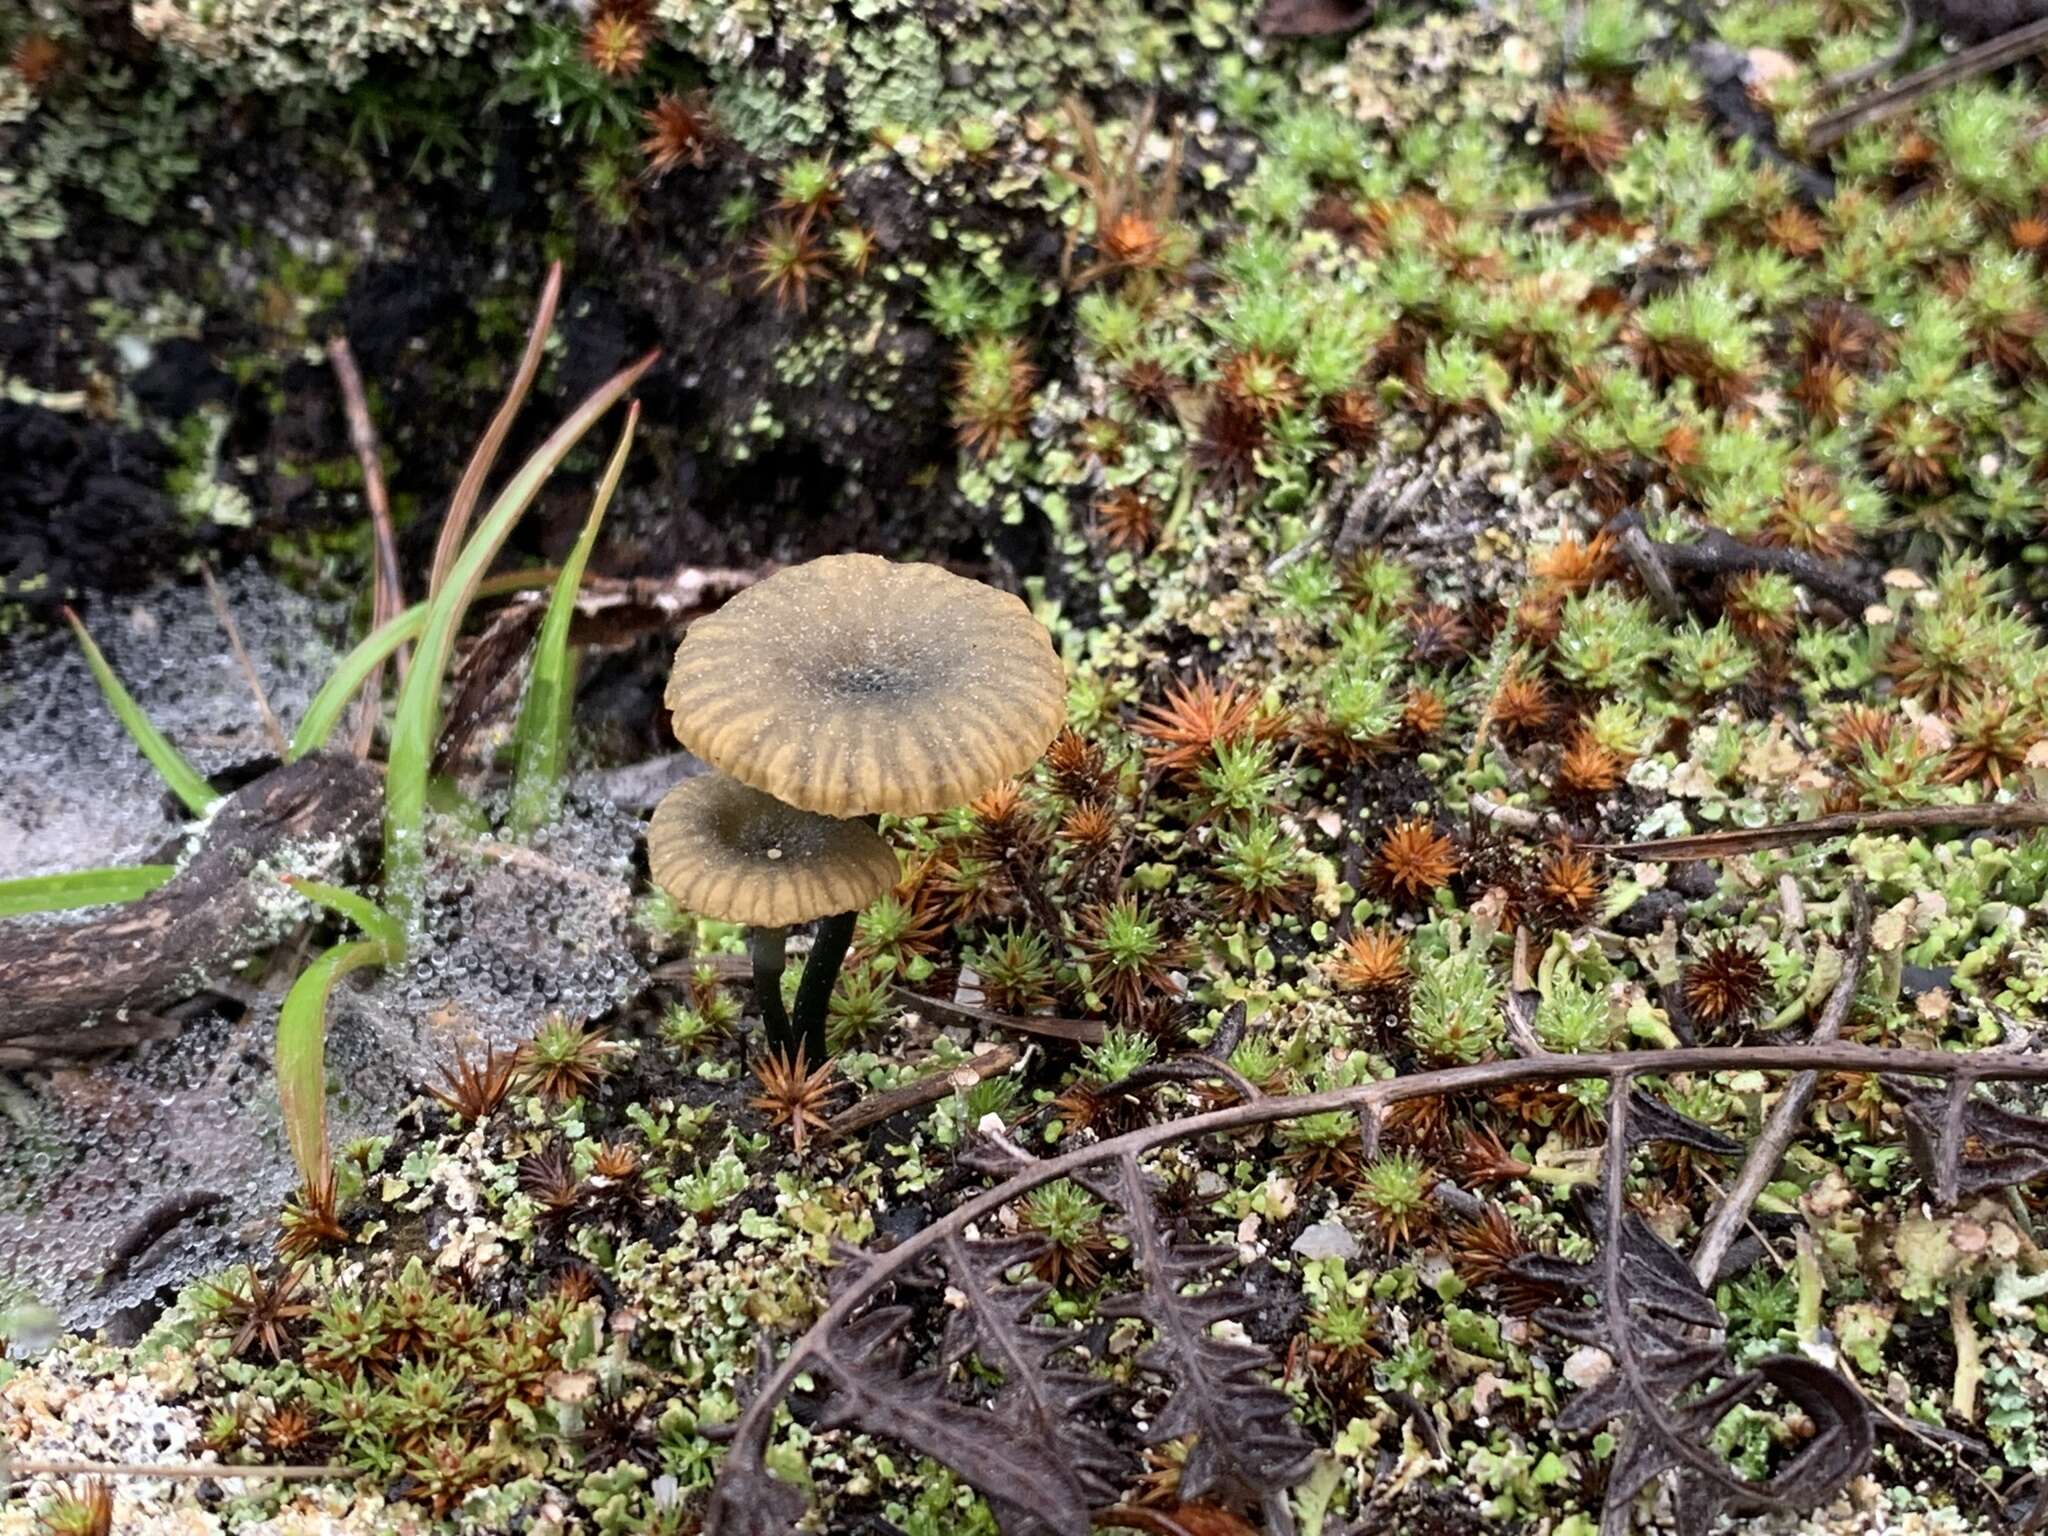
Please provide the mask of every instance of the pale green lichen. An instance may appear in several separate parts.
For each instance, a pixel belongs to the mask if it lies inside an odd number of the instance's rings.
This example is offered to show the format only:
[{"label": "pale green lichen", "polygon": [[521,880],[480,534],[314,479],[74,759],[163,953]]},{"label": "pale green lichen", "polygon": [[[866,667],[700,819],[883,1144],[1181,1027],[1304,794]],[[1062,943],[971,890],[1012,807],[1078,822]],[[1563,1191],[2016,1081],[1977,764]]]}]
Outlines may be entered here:
[{"label": "pale green lichen", "polygon": [[[60,238],[72,224],[71,203],[88,197],[115,216],[140,226],[155,218],[172,192],[199,168],[196,145],[213,120],[214,105],[188,79],[173,77],[140,88],[134,75],[121,68],[95,67],[54,106],[25,111],[19,86],[5,90],[6,113],[0,117],[0,256],[19,262],[32,247]],[[9,163],[5,151],[17,139],[26,148]],[[12,69],[0,68],[0,83],[19,81]]]},{"label": "pale green lichen", "polygon": [[489,5],[464,0],[205,0],[141,0],[133,7],[136,30],[209,75],[267,92],[322,83],[344,88],[359,80],[370,63],[383,54],[416,64],[433,57],[459,57],[508,32],[534,8],[529,0],[495,0]]}]

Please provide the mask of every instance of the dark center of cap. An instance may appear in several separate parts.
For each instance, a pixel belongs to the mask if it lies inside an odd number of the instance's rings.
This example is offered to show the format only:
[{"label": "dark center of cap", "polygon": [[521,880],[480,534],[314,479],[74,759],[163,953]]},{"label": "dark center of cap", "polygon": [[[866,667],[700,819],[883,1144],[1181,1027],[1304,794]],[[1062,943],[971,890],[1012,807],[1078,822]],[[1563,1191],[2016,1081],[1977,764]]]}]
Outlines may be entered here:
[{"label": "dark center of cap", "polygon": [[746,858],[774,862],[815,856],[822,848],[821,828],[807,824],[802,813],[747,808],[737,810],[725,817],[722,832],[729,846]]},{"label": "dark center of cap", "polygon": [[908,669],[884,660],[864,659],[840,664],[829,672],[827,678],[831,690],[841,697],[866,700],[909,697],[919,691],[920,680]]}]

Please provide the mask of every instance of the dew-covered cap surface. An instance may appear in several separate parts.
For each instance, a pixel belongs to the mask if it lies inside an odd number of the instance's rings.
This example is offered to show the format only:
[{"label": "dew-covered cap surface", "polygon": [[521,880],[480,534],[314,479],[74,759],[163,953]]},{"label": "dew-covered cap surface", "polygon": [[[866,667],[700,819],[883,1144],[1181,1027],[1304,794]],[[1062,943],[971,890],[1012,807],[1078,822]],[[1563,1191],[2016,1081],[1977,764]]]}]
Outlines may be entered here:
[{"label": "dew-covered cap surface", "polygon": [[665,697],[680,742],[717,769],[793,805],[835,816],[930,812],[966,802],[1035,762],[1064,718],[1064,672],[1047,633],[1018,598],[933,566],[857,554],[826,557],[776,573],[693,625],[679,648]]},{"label": "dew-covered cap surface", "polygon": [[684,781],[658,804],[647,831],[652,878],[683,908],[714,919],[763,926],[784,926],[863,907],[894,884],[898,875],[896,855],[868,825],[801,810],[719,774],[711,774]]}]

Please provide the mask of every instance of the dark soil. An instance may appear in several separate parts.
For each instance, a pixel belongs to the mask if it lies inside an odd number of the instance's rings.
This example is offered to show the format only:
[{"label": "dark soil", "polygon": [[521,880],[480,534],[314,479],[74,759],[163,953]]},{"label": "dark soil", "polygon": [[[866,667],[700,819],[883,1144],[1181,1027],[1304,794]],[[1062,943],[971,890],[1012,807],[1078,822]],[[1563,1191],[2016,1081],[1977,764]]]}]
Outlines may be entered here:
[{"label": "dark soil", "polygon": [[42,407],[0,401],[0,597],[20,601],[35,613],[50,619],[69,593],[84,586],[133,588],[172,568],[180,554],[200,545],[180,523],[174,503],[162,487],[173,456],[152,434],[107,426]]},{"label": "dark soil", "polygon": [[[364,508],[334,377],[306,345],[346,334],[371,394],[408,578],[425,573],[448,495],[509,382],[546,266],[540,243],[551,221],[571,238],[555,348],[500,463],[513,466],[591,389],[651,348],[663,355],[636,391],[644,409],[637,447],[592,566],[600,574],[655,577],[685,567],[799,560],[847,548],[935,558],[1009,585],[1046,567],[1048,533],[1040,519],[994,531],[954,495],[955,450],[944,397],[953,347],[924,321],[919,280],[867,278],[847,311],[865,332],[873,292],[883,290],[883,338],[791,385],[777,371],[786,347],[819,331],[820,302],[805,315],[781,312],[743,267],[747,240],[721,234],[712,215],[731,192],[759,184],[759,170],[731,145],[707,170],[679,172],[648,189],[629,229],[612,229],[547,177],[563,174],[528,125],[507,115],[474,138],[496,146],[489,176],[423,182],[413,175],[410,145],[339,165],[333,121],[289,127],[248,117],[229,123],[224,170],[206,186],[203,213],[179,207],[146,231],[82,209],[68,261],[46,256],[0,277],[0,367],[41,391],[108,393],[133,405],[143,429],[113,427],[84,412],[0,406],[0,595],[22,599],[38,618],[99,587],[144,584],[205,556],[218,564],[323,534],[312,573],[351,589],[365,583]],[[296,331],[259,316],[245,277],[230,289],[213,267],[220,227],[256,229],[259,266],[285,232],[301,248],[350,250],[363,220],[375,223],[377,253]],[[222,473],[250,496],[254,526],[234,529],[180,516],[166,487],[177,429],[202,406],[227,411]],[[935,260],[921,187],[885,170],[865,172],[847,187],[845,215],[875,233],[879,266]],[[608,445],[593,439],[556,475],[516,533],[503,564],[551,561],[573,542]],[[126,371],[91,307],[107,299],[138,315],[167,293],[201,303],[198,333],[158,338],[141,368]],[[965,178],[952,213],[958,228],[997,227],[1010,217]],[[1036,248],[1011,251],[1012,269],[1052,273],[1060,243],[1049,229]],[[749,434],[764,406],[780,435]]]}]

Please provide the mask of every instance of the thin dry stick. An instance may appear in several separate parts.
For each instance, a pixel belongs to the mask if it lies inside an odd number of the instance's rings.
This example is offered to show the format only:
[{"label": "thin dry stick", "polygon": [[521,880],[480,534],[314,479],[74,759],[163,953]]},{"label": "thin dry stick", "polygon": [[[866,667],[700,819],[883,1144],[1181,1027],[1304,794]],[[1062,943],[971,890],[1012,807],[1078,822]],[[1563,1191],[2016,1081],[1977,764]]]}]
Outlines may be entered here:
[{"label": "thin dry stick", "polygon": [[353,1479],[363,1475],[360,1469],[348,1466],[179,1463],[144,1464],[130,1463],[97,1463],[86,1461],[19,1461],[0,1458],[0,1475],[10,1480],[44,1477],[160,1478],[185,1480],[238,1479],[301,1481],[328,1479]]},{"label": "thin dry stick", "polygon": [[563,270],[559,260],[551,265],[517,372],[505,398],[478,445],[449,504],[438,537],[428,588],[429,599],[440,592],[466,538],[469,521],[486,479],[539,370],[561,292]]},{"label": "thin dry stick", "polygon": [[920,994],[902,987],[893,990],[898,1002],[913,1009],[931,1009],[987,1026],[1007,1029],[1085,1044],[1098,1044],[1104,1036],[1104,1025],[1099,1021],[1042,1016],[1032,1017],[1015,1016]]},{"label": "thin dry stick", "polygon": [[[1712,527],[1685,541],[1660,541],[1649,538],[1639,511],[1631,510],[1609,521],[1606,531],[1617,538],[1648,585],[1670,587],[1669,572],[1681,571],[1704,575],[1729,575],[1760,569],[1783,574],[1852,613],[1860,612],[1881,597],[1880,589],[1845,566],[1796,549],[1748,544]],[[1673,612],[1684,612],[1675,589],[1658,593],[1659,606],[1677,605]],[[1641,532],[1639,541],[1627,537],[1632,529]]]},{"label": "thin dry stick", "polygon": [[1149,1532],[1156,1536],[1197,1536],[1193,1530],[1164,1510],[1135,1506],[1118,1505],[1097,1513],[1092,1522],[1095,1530]]},{"label": "thin dry stick", "polygon": [[1939,806],[1887,811],[1841,813],[1769,826],[1628,843],[1587,843],[1585,848],[1619,858],[1670,863],[1729,857],[1758,850],[1859,834],[1899,832],[1914,833],[1941,830],[2031,830],[2048,826],[2048,802],[2017,802],[1966,806]]},{"label": "thin dry stick", "polygon": [[387,490],[382,473],[380,444],[368,406],[362,378],[345,335],[337,335],[328,341],[328,355],[342,395],[350,439],[364,475],[364,496],[374,532],[378,606],[374,622],[379,626],[403,611],[404,601]]},{"label": "thin dry stick", "polygon": [[[1809,1070],[1793,1077],[1762,1127],[1734,1183],[1710,1215],[1693,1255],[1692,1270],[1703,1286],[1711,1285],[1765,1185],[1769,1182],[1798,1130],[1818,1084],[1818,1073]],[[1854,1001],[1855,993],[1868,960],[1871,938],[1872,905],[1861,881],[1855,881],[1849,891],[1852,920],[1850,947],[1841,973],[1810,1039],[1817,1045],[1838,1039]]]},{"label": "thin dry stick", "polygon": [[1476,791],[1468,800],[1468,806],[1474,814],[1514,832],[1533,835],[1543,832],[1546,826],[1545,816],[1537,812],[1495,801]]},{"label": "thin dry stick", "polygon": [[831,1118],[818,1140],[825,1143],[849,1136],[886,1120],[903,1111],[938,1102],[955,1092],[1012,1069],[1023,1056],[1019,1047],[1004,1045],[895,1089],[870,1095]]},{"label": "thin dry stick", "polygon": [[283,757],[289,749],[288,739],[270,705],[264,689],[241,639],[236,622],[208,562],[201,561],[200,571],[213,609],[228,638],[232,653],[253,695],[268,738],[279,756]]},{"label": "thin dry stick", "polygon": [[1274,558],[1266,565],[1264,573],[1268,579],[1274,578],[1307,558],[1327,541],[1327,510],[1319,510],[1311,519],[1305,536],[1296,544]]},{"label": "thin dry stick", "polygon": [[[1503,1004],[1509,1041],[1520,1055],[1532,1058],[1545,1057],[1552,1054],[1541,1042],[1535,1030],[1535,1009],[1530,995],[1510,988]],[[1518,948],[1522,936],[1518,930]]]},{"label": "thin dry stick", "polygon": [[1917,20],[1909,0],[1903,7],[1901,31],[1897,39],[1880,54],[1864,64],[1828,77],[1815,88],[1816,100],[1827,100],[1851,88],[1862,85],[1886,73],[1900,62],[1912,48],[1917,36]]},{"label": "thin dry stick", "polygon": [[1538,204],[1496,211],[1493,215],[1497,220],[1519,224],[1533,224],[1551,218],[1582,211],[1597,204],[1609,195],[1604,190],[1592,191],[1568,192]]},{"label": "thin dry stick", "polygon": [[1218,1055],[1206,1052],[1191,1052],[1184,1055],[1143,1067],[1099,1090],[1105,1097],[1132,1093],[1167,1082],[1183,1082],[1222,1081],[1242,1100],[1249,1101],[1266,1097],[1260,1089]]},{"label": "thin dry stick", "polygon": [[1651,597],[1660,614],[1669,622],[1682,622],[1688,611],[1685,602],[1678,594],[1668,569],[1659,555],[1657,548],[1639,523],[1630,523],[1622,529],[1619,539],[1620,548]]},{"label": "thin dry stick", "polygon": [[[371,520],[375,547],[372,628],[380,628],[403,611],[404,603],[387,492],[382,474],[380,449],[361,377],[346,336],[338,334],[328,342],[327,353],[341,393],[350,437],[364,476],[364,496]],[[383,668],[381,661],[365,683],[354,743],[356,756],[367,759],[374,734]],[[401,646],[397,661],[398,675],[403,676],[406,654]]]},{"label": "thin dry stick", "polygon": [[1912,109],[1921,99],[1944,86],[1966,80],[2027,57],[2048,45],[2048,18],[2043,18],[1960,52],[1941,63],[1915,73],[1815,121],[1805,134],[1804,147],[1811,154],[1826,150],[1856,130],[1896,117]]}]

